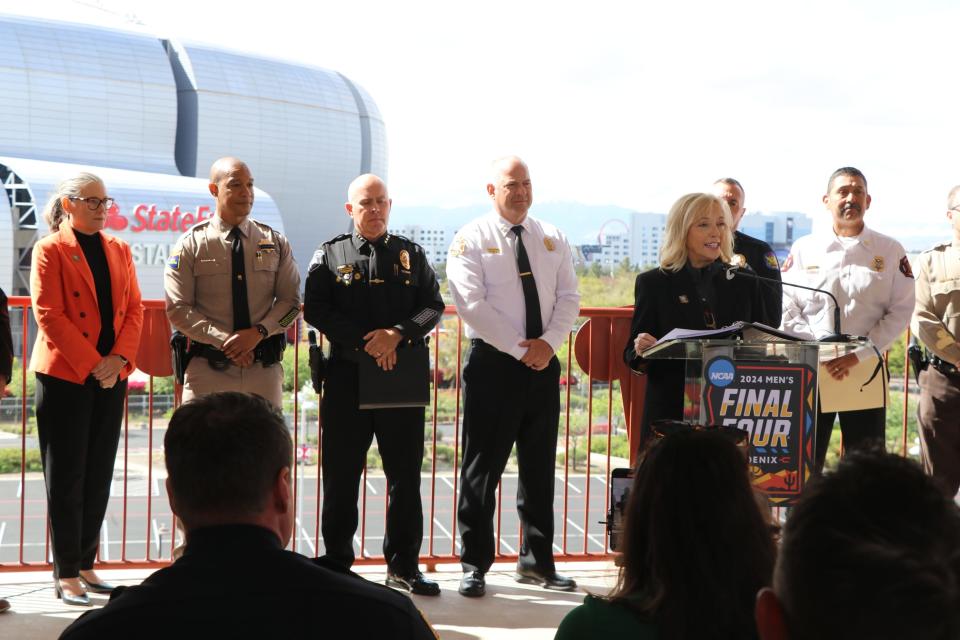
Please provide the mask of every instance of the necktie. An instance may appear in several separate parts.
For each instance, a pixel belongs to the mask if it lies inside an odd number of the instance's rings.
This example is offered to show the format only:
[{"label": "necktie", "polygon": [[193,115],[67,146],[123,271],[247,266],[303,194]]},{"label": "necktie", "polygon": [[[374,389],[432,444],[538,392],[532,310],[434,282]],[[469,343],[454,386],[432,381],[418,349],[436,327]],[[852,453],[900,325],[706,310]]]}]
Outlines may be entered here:
[{"label": "necktie", "polygon": [[232,284],[233,324],[234,331],[251,327],[246,281],[242,237],[238,227],[234,227],[228,235],[232,242],[232,274],[231,278]]},{"label": "necktie", "polygon": [[520,224],[511,228],[517,239],[516,246],[517,262],[524,297],[526,324],[526,339],[533,339],[540,338],[543,332],[540,303],[530,263],[521,235],[523,228]]}]

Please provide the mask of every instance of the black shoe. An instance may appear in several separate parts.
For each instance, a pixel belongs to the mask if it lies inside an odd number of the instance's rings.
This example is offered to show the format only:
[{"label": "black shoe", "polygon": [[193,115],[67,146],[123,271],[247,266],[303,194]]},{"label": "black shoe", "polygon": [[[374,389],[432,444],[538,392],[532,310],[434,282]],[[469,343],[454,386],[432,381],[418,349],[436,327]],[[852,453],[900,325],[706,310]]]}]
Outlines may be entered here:
[{"label": "black shoe", "polygon": [[97,594],[110,594],[115,590],[115,586],[111,584],[103,582],[91,582],[80,576],[81,583],[86,587],[86,592]]},{"label": "black shoe", "polygon": [[415,595],[436,596],[440,594],[440,589],[438,583],[427,578],[418,569],[412,572],[403,574],[388,571],[386,581],[386,586],[402,589],[410,592]]},{"label": "black shoe", "polygon": [[2,613],[10,609],[10,604],[8,600],[1,598],[0,599],[0,613]]},{"label": "black shoe", "polygon": [[480,597],[485,595],[485,572],[477,570],[464,573],[460,583],[458,591],[462,595],[468,597]]},{"label": "black shoe", "polygon": [[515,578],[517,582],[528,584],[537,584],[547,589],[562,591],[574,591],[577,587],[576,582],[572,579],[559,574],[555,571],[543,572],[535,568],[522,567],[518,564]]},{"label": "black shoe", "polygon": [[86,593],[78,595],[74,595],[64,591],[59,584],[59,580],[55,580],[55,594],[58,599],[62,599],[64,604],[76,606],[90,606],[90,600]]}]

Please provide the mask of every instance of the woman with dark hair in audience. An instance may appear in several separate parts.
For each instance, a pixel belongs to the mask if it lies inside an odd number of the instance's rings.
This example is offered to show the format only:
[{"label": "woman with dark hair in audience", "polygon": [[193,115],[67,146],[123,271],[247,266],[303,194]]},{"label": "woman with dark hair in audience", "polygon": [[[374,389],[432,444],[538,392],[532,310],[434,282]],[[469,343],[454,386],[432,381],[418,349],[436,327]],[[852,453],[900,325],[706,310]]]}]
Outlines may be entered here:
[{"label": "woman with dark hair in audience", "polygon": [[128,243],[101,232],[114,199],[108,197],[103,182],[94,174],[80,173],[59,185],[43,213],[52,233],[36,242],[32,250],[31,295],[38,331],[30,363],[36,374],[36,420],[47,494],[56,595],[67,604],[89,606],[88,592],[109,593],[113,587],[100,579],[93,568],[109,494],[124,408],[127,376],[134,370],[143,317],[141,296]]},{"label": "woman with dark hair in audience", "polygon": [[771,583],[776,544],[753,495],[745,455],[728,435],[716,430],[684,430],[667,436],[653,444],[640,463],[628,499],[623,542],[623,561],[617,585],[608,597],[587,596],[583,604],[569,613],[560,625],[555,640],[642,638],[706,640],[735,640],[756,638],[753,613],[757,591]]},{"label": "woman with dark hair in audience", "polygon": [[767,322],[758,281],[744,276],[729,278],[725,266],[736,264],[745,270],[749,269],[733,252],[733,232],[730,211],[726,202],[708,193],[690,193],[677,200],[668,214],[659,266],[638,275],[635,284],[635,305],[629,342],[625,345],[624,360],[635,372],[648,374],[641,430],[641,445],[652,436],[649,425],[660,419],[681,420],[683,416],[684,360],[644,360],[640,355],[672,329],[717,329],[739,320]]}]

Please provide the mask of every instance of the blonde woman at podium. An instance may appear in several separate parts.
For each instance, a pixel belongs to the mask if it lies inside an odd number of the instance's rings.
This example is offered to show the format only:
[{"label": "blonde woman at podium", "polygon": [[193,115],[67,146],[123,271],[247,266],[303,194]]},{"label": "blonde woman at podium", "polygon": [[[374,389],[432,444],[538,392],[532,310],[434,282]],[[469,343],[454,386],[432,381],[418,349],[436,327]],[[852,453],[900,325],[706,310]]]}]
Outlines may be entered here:
[{"label": "blonde woman at podium", "polygon": [[[639,354],[651,347],[664,335],[675,328],[692,329],[719,328],[740,320],[767,323],[757,280],[747,278],[728,278],[727,269],[734,262],[731,212],[726,202],[708,193],[690,193],[676,201],[668,214],[665,240],[661,250],[660,265],[637,276],[635,286],[635,304],[630,337],[624,351],[624,361],[636,372],[648,377],[643,413],[641,442],[647,442],[651,422],[660,419],[682,420],[685,364],[682,360],[645,360]],[[750,269],[744,265],[736,264],[740,270]]]}]

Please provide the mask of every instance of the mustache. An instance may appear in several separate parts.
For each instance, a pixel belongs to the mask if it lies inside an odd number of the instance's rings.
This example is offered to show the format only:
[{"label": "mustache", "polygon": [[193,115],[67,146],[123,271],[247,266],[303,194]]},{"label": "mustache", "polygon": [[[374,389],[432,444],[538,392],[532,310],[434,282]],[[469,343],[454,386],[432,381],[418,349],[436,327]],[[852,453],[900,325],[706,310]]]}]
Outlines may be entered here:
[{"label": "mustache", "polygon": [[857,203],[846,203],[841,209],[842,212],[845,212],[854,209],[858,211],[862,210],[860,205]]}]

